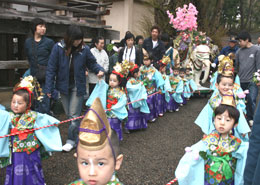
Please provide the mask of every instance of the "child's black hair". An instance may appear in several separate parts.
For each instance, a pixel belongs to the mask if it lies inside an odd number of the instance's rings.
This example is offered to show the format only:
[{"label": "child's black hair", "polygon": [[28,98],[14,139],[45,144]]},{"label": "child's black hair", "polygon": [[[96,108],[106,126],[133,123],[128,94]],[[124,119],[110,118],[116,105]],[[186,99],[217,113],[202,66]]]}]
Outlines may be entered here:
[{"label": "child's black hair", "polygon": [[[27,105],[29,105],[30,101],[29,103],[30,99],[29,101],[30,98],[29,97],[29,92],[27,90],[23,89],[19,89],[19,90],[13,92],[13,97],[15,95],[22,96]],[[32,97],[31,98],[32,100]]]},{"label": "child's black hair", "polygon": [[217,84],[219,84],[220,83],[222,78],[229,78],[233,80],[234,83],[234,76],[233,75],[231,76],[225,76],[219,73],[218,72],[217,80]]},{"label": "child's black hair", "polygon": [[133,71],[129,71],[129,73],[128,77],[134,77],[134,74],[139,72],[139,68],[135,68]]},{"label": "child's black hair", "polygon": [[181,73],[181,72],[185,73],[186,71],[186,69],[184,68],[180,68],[179,72]]},{"label": "child's black hair", "polygon": [[180,71],[180,69],[176,67],[172,66],[172,70],[175,70]]},{"label": "child's black hair", "polygon": [[159,72],[160,70],[161,64],[160,66],[159,62],[157,62],[152,65],[155,67]]},{"label": "child's black hair", "polygon": [[185,69],[185,72],[189,71],[188,70],[192,71],[192,68],[188,67]]},{"label": "child's black hair", "polygon": [[228,112],[229,117],[234,119],[235,120],[235,124],[238,123],[239,118],[240,114],[238,110],[236,110],[238,109],[234,107],[229,105],[221,104],[215,109],[214,114],[216,116],[222,114],[226,111]]}]

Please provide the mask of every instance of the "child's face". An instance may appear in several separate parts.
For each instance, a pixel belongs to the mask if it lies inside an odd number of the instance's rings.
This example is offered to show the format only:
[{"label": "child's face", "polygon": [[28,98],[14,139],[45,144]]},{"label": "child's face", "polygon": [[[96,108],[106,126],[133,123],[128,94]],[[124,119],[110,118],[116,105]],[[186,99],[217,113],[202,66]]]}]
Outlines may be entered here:
[{"label": "child's face", "polygon": [[186,70],[186,74],[189,75],[190,74],[190,70]]},{"label": "child's face", "polygon": [[227,94],[228,91],[232,90],[234,86],[233,79],[225,77],[222,77],[220,83],[218,83],[220,84],[216,83],[216,87],[219,91],[221,95],[223,95]]},{"label": "child's face", "polygon": [[179,76],[183,78],[184,76],[185,78],[185,72],[180,72]]},{"label": "child's face", "polygon": [[235,120],[233,118],[229,117],[228,111],[227,110],[223,113],[215,116],[214,121],[215,127],[218,132],[225,138],[229,133],[230,131],[233,127],[235,123]]},{"label": "child's face", "polygon": [[177,70],[173,70],[173,73],[175,76],[179,74],[179,71]]},{"label": "child's face", "polygon": [[141,73],[140,72],[139,70],[137,73],[134,73],[134,78],[139,78]]},{"label": "child's face", "polygon": [[146,59],[144,60],[143,61],[144,65],[148,67],[151,63],[151,60],[150,59]]},{"label": "child's face", "polygon": [[27,108],[27,104],[23,97],[18,95],[14,94],[11,102],[11,109],[15,114],[19,113],[23,113],[25,112]]},{"label": "child's face", "polygon": [[110,76],[109,81],[109,86],[113,88],[118,87],[119,83],[118,78],[117,80],[117,75],[112,73]]},{"label": "child's face", "polygon": [[82,146],[78,145],[77,150],[77,163],[79,171],[80,177],[87,185],[105,185],[110,181],[113,174],[115,170],[119,170],[123,159],[123,155],[119,155],[116,160],[116,164],[115,165],[114,160],[111,148],[108,142],[105,147],[103,149],[95,151],[85,150]]},{"label": "child's face", "polygon": [[166,72],[166,66],[162,66],[164,67],[161,67],[161,72],[164,73]]}]

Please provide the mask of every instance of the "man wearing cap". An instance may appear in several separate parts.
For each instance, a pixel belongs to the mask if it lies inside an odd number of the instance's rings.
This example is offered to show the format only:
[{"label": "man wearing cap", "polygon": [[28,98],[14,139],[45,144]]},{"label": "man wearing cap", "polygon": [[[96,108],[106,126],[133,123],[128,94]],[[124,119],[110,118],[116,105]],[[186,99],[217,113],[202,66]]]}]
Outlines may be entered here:
[{"label": "man wearing cap", "polygon": [[224,47],[216,58],[215,57],[214,63],[211,64],[211,65],[214,69],[218,64],[219,60],[218,62],[218,57],[219,55],[223,55],[228,56],[229,53],[234,53],[234,55],[239,48],[237,44],[237,39],[236,41],[235,37],[231,36],[229,41],[228,46]]},{"label": "man wearing cap", "polygon": [[251,43],[251,37],[249,33],[247,32],[243,32],[239,33],[237,38],[239,41],[240,48],[236,53],[236,57],[235,70],[237,73],[240,79],[240,84],[242,89],[245,90],[249,90],[249,94],[247,94],[246,98],[247,102],[246,107],[247,115],[247,119],[250,125],[252,126],[253,122],[253,118],[256,106],[256,101],[258,94],[258,87],[260,83],[257,84],[253,82],[252,81],[255,72],[257,72],[260,68],[260,48],[256,46]]}]

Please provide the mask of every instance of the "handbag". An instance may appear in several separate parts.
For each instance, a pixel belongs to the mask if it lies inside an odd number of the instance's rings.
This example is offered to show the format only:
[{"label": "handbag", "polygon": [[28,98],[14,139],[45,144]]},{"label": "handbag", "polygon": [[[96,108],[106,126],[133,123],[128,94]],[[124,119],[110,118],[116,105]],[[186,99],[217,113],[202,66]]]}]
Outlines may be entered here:
[{"label": "handbag", "polygon": [[32,40],[32,48],[34,57],[34,61],[36,65],[35,66],[37,69],[37,73],[35,75],[36,78],[40,83],[45,82],[46,72],[46,70],[47,66],[39,64],[38,65],[38,61],[36,49],[37,45],[36,47],[34,43],[33,43],[34,41]]}]

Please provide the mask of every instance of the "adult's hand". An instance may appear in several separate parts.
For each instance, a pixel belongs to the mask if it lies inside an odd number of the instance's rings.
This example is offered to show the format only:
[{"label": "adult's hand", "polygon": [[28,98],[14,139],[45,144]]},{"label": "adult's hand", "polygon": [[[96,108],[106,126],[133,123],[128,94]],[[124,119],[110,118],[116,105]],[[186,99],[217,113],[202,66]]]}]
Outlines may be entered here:
[{"label": "adult's hand", "polygon": [[98,78],[102,78],[104,76],[104,72],[103,71],[99,71],[97,75]]},{"label": "adult's hand", "polygon": [[47,95],[50,99],[51,97],[51,93],[47,93]]},{"label": "adult's hand", "polygon": [[260,82],[255,85],[260,86]]},{"label": "adult's hand", "polygon": [[88,71],[85,71],[85,76],[88,76]]}]

